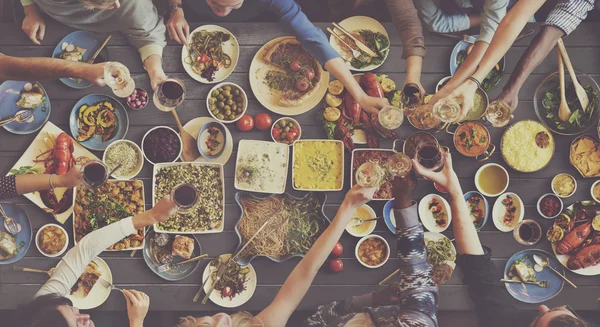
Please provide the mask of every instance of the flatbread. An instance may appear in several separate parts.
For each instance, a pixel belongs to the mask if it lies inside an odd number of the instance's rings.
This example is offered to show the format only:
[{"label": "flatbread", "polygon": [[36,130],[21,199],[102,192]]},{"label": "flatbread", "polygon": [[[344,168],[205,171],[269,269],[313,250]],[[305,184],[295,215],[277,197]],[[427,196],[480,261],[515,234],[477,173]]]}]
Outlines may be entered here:
[{"label": "flatbread", "polygon": [[101,276],[101,274],[96,263],[92,261],[85,269],[83,273],[79,278],[76,283],[71,289],[71,295],[78,297],[85,298],[89,293]]}]

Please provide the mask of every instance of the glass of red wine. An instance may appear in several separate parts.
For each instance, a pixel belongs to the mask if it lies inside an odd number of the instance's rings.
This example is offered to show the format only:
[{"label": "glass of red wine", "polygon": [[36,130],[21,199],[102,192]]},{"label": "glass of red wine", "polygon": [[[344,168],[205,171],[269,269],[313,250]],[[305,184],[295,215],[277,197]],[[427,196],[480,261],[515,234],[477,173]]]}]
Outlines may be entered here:
[{"label": "glass of red wine", "polygon": [[448,151],[448,149],[439,145],[438,141],[422,141],[417,144],[415,153],[415,159],[425,168],[431,170],[438,170],[442,168],[445,162],[445,157],[443,154]]},{"label": "glass of red wine", "polygon": [[523,245],[533,245],[537,243],[541,239],[542,233],[542,229],[540,225],[535,220],[527,219],[521,222],[517,225],[513,231],[513,236],[517,242]]},{"label": "glass of red wine", "polygon": [[184,83],[177,79],[173,78],[169,78],[160,84],[155,92],[153,97],[153,101],[155,105],[158,109],[162,111],[169,112],[173,110],[182,103],[185,97],[186,92]]},{"label": "glass of red wine", "polygon": [[95,160],[91,160],[86,164],[82,167],[81,172],[84,185],[90,188],[94,188],[102,186],[108,179],[108,168],[103,162]]},{"label": "glass of red wine", "polygon": [[179,213],[186,213],[190,211],[194,207],[198,201],[199,197],[199,193],[197,189],[194,185],[187,183],[183,183],[174,187],[171,194],[171,197],[177,206]]}]

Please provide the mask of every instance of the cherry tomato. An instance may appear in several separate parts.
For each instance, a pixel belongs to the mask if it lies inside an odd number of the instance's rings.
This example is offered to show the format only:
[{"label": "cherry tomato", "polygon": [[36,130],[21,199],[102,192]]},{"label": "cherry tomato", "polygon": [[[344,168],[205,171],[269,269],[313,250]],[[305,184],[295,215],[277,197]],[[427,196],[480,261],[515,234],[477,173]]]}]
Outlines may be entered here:
[{"label": "cherry tomato", "polygon": [[272,135],[275,140],[278,140],[281,134],[281,130],[278,128],[274,128],[272,131]]},{"label": "cherry tomato", "polygon": [[229,297],[231,296],[233,291],[232,290],[230,287],[226,287],[222,290],[221,295],[224,297]]},{"label": "cherry tomato", "polygon": [[286,135],[286,139],[291,143],[296,140],[297,134],[293,133],[291,131]]},{"label": "cherry tomato", "polygon": [[302,70],[302,74],[309,80],[313,80],[315,76],[315,73],[313,69],[311,68],[306,68]]},{"label": "cherry tomato", "polygon": [[254,126],[254,119],[251,115],[247,114],[244,114],[237,122],[236,124],[239,130],[243,132],[246,132],[252,130]]},{"label": "cherry tomato", "polygon": [[273,122],[271,116],[265,113],[261,113],[256,116],[255,121],[256,128],[262,131],[266,130],[270,128]]},{"label": "cherry tomato", "polygon": [[309,83],[307,79],[303,78],[296,82],[296,87],[299,91],[303,92],[307,90],[309,86]]},{"label": "cherry tomato", "polygon": [[300,61],[296,59],[297,60],[293,60],[290,64],[290,69],[294,71],[300,71],[301,67],[302,69]]},{"label": "cherry tomato", "polygon": [[338,258],[341,256],[343,249],[343,247],[341,243],[339,242],[337,242],[332,251],[329,257],[332,258]]},{"label": "cherry tomato", "polygon": [[205,54],[201,54],[198,59],[199,62],[201,63],[205,63],[209,61],[210,59],[210,57],[209,56]]},{"label": "cherry tomato", "polygon": [[329,260],[329,268],[332,273],[337,273],[343,270],[343,262],[339,259],[331,259],[333,260]]}]

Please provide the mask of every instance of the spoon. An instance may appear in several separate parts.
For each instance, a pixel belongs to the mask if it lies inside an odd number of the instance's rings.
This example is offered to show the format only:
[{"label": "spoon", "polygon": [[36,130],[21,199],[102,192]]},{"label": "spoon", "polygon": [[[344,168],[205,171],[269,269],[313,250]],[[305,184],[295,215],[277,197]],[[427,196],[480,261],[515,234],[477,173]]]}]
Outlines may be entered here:
[{"label": "spoon", "polygon": [[539,265],[543,267],[547,267],[572,286],[573,288],[577,288],[577,286],[564,276],[556,270],[551,266],[549,265],[549,261],[547,257],[543,255],[539,255],[535,254],[533,256],[535,262]]},{"label": "spoon", "polygon": [[2,214],[4,221],[4,227],[8,232],[14,236],[19,233],[22,229],[22,226],[12,218],[8,217],[8,216],[3,209],[1,205],[0,206],[0,213]]},{"label": "spoon", "polygon": [[182,141],[182,154],[184,161],[189,162],[195,161],[200,155],[196,145],[196,140],[184,129],[176,112],[176,110],[171,110],[172,113],[176,121]]},{"label": "spoon", "polygon": [[564,122],[567,122],[571,116],[571,112],[569,108],[566,100],[565,89],[565,83],[564,68],[562,56],[559,51],[558,58],[559,79],[560,81],[560,92],[561,100],[558,111],[558,115],[560,120]]},{"label": "spoon", "polygon": [[367,220],[357,217],[353,217],[352,220],[358,222],[352,227],[357,227],[363,224],[363,223],[373,221],[381,218],[382,217],[377,217],[370,219],[365,219]]},{"label": "spoon", "polygon": [[22,267],[13,266],[13,270],[18,271],[29,272],[40,273],[44,273],[48,275],[50,277],[52,276],[55,270],[55,268],[52,268],[47,271]]},{"label": "spoon", "polygon": [[562,39],[558,39],[558,47],[561,54],[563,58],[565,64],[568,70],[573,84],[575,89],[576,94],[583,110],[585,113],[589,104],[589,99],[587,93],[583,87],[579,82],[576,75]]},{"label": "spoon", "polygon": [[111,170],[108,175],[110,176],[123,165],[123,163],[119,163],[116,167]]}]

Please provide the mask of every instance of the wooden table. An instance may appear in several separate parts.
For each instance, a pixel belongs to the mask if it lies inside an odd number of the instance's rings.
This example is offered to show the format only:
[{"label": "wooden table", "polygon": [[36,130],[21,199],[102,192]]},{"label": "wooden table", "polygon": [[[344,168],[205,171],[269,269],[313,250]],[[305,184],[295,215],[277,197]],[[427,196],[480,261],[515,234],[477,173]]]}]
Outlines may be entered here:
[{"label": "wooden table", "polygon": [[[101,254],[112,270],[116,286],[145,291],[152,298],[151,311],[213,311],[221,309],[210,303],[201,305],[191,301],[201,283],[201,273],[208,261],[203,261],[195,274],[179,282],[166,282],[150,271],[139,252],[132,259],[129,252]],[[342,237],[344,270],[336,275],[322,269],[298,310],[313,310],[317,305],[375,290],[378,282],[397,268],[398,260],[392,257],[384,267],[374,270],[365,268],[356,260],[353,252],[358,239],[346,234]],[[508,190],[519,194],[526,206],[525,217],[539,221],[546,230],[550,223],[539,216],[534,205],[540,196],[550,191],[550,179],[558,173],[566,172],[578,177],[578,187],[576,195],[566,200],[566,206],[578,200],[590,198],[589,189],[594,180],[581,178],[568,161],[568,149],[573,137],[555,136],[557,149],[551,164],[540,172],[527,174],[509,170],[511,178]],[[228,79],[244,88],[250,97],[248,113],[254,115],[266,111],[257,101],[250,90],[248,72],[252,58],[260,47],[271,39],[289,34],[278,23],[231,23],[223,25],[237,37],[241,47],[239,62],[234,72]],[[235,142],[232,158],[225,166],[226,181],[225,232],[198,236],[204,250],[212,258],[220,254],[234,251],[239,243],[233,228],[240,216],[240,210],[234,201],[233,179],[237,144],[240,139],[270,140],[269,133],[255,130],[241,134],[234,125],[229,125]],[[186,100],[177,111],[184,123],[198,116],[208,116],[205,99],[211,86],[196,82],[185,73],[181,61],[181,46],[170,41],[164,52],[164,69],[168,75],[184,80],[187,90]],[[55,46],[71,29],[50,22],[42,46],[33,46],[18,25],[0,24],[0,52],[15,56],[30,57],[35,56],[50,57]],[[239,309],[253,311],[261,310],[272,300],[282,284],[299,260],[293,259],[283,263],[275,263],[267,259],[256,259],[253,263],[258,275],[258,287],[252,299]],[[10,265],[1,265],[0,270],[0,309],[12,309],[18,304],[29,300],[47,278],[43,275],[15,272]],[[597,34],[599,23],[584,23],[565,41],[575,68],[586,71],[597,79],[600,72],[600,61],[593,60],[600,44]],[[423,67],[422,83],[432,93],[437,82],[449,74],[449,57],[456,40],[426,33],[427,55]],[[73,90],[56,80],[42,82],[52,102],[51,122],[68,132],[68,116],[77,100],[90,93],[111,94],[111,89],[94,87],[84,90]],[[583,277],[567,271],[567,276],[580,287],[576,290],[566,285],[558,296],[546,304],[550,306],[568,303],[578,310],[597,310],[596,299],[600,293],[600,278]],[[519,110],[515,112],[516,120],[531,119],[537,120],[532,103],[535,88],[547,74],[556,70],[556,52],[553,51],[528,79],[520,93]],[[110,59],[120,61],[129,67],[138,86],[150,89],[149,80],[142,67],[138,53],[120,34],[114,34],[108,46]],[[493,261],[501,271],[508,258],[517,251],[527,248],[518,244],[509,233],[498,232],[490,220],[481,231],[480,240],[493,249]],[[130,125],[126,138],[139,144],[145,132],[156,125],[176,126],[171,114],[160,112],[151,104],[140,112],[129,111]],[[440,289],[439,308],[443,311],[466,311],[474,309],[458,269],[450,281]],[[0,129],[0,173],[7,173],[36,135],[18,136]],[[401,44],[397,33],[391,24],[385,23],[392,45],[389,58],[376,72],[389,75],[400,86],[404,82],[405,61],[401,59]],[[475,190],[473,176],[482,163],[461,156],[451,147],[454,154],[455,167],[464,191]],[[302,126],[304,138],[324,138],[325,134],[316,114],[324,105],[319,105],[316,109],[297,117]],[[529,37],[516,43],[506,56],[506,75],[491,95],[492,100],[499,92],[533,37]],[[50,217],[23,197],[12,200],[22,206],[28,214],[35,230],[52,221]],[[47,269],[57,264],[58,259],[44,258],[33,245],[18,266]],[[349,169],[346,169],[345,192],[329,192],[325,213],[332,218],[349,187]],[[112,295],[97,311],[125,311],[124,298],[117,293]],[[138,177],[144,181],[148,210],[151,206],[151,165],[146,163]],[[388,239],[394,254],[396,246],[393,235],[380,220],[374,232]],[[435,191],[431,182],[420,180],[415,199]],[[504,129],[492,129],[492,142],[498,145]],[[436,135],[443,144],[451,146],[451,135],[441,132]],[[405,137],[415,129],[405,123],[399,130],[400,137]],[[549,242],[544,239],[534,247],[551,251]],[[489,161],[505,165],[498,150]],[[381,213],[384,201],[370,203],[377,212]],[[523,304],[522,309],[534,310],[536,306]],[[70,219],[65,225],[67,230],[72,230]],[[385,141],[381,147],[391,147],[391,142]],[[350,167],[350,155],[346,159],[346,167]],[[288,192],[294,193],[288,180]],[[328,24],[317,24],[324,29]],[[537,29],[539,24],[527,27]],[[274,120],[280,117],[271,113]],[[451,237],[451,227],[446,234]]]}]

